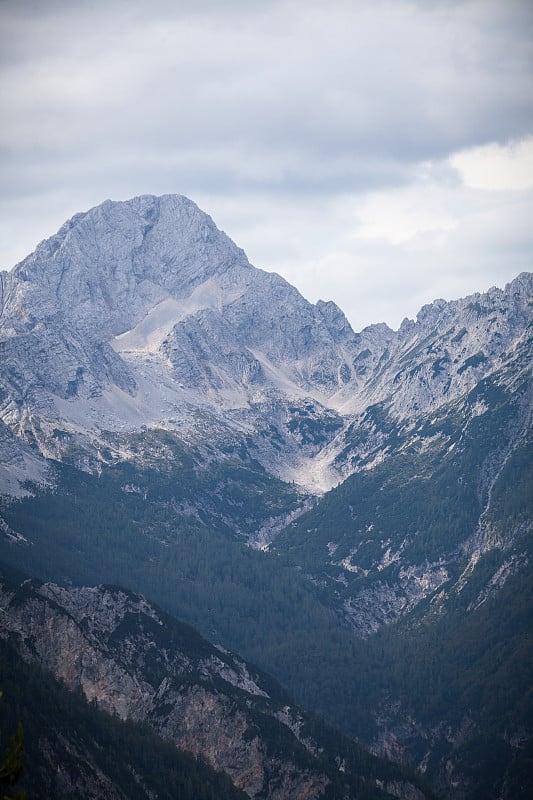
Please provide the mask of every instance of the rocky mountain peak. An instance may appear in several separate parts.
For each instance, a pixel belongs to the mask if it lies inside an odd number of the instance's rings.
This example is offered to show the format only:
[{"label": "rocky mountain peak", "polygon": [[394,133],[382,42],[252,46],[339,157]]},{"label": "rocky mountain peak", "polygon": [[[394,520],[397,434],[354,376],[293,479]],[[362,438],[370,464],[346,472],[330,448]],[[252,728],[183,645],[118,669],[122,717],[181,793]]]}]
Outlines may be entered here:
[{"label": "rocky mountain peak", "polygon": [[[271,401],[279,403],[275,424],[286,425],[289,437],[281,454],[275,441],[263,436],[259,450],[262,463],[279,476],[312,474],[321,487],[332,485],[329,465],[345,447],[339,427],[350,426],[353,416],[376,404],[384,404],[397,419],[427,412],[465,394],[483,377],[500,368],[526,329],[530,318],[531,276],[523,274],[505,288],[450,302],[439,299],[423,308],[415,321],[405,321],[397,332],[380,323],[355,334],[342,311],[332,301],[311,304],[281,276],[253,267],[244,253],[191,201],[179,195],[146,196],[122,202],[109,201],[75,216],[0,281],[0,345],[2,349],[0,419],[27,442],[36,443],[42,454],[57,453],[57,430],[75,436],[146,427],[182,427],[191,410],[200,407],[211,415],[212,430],[229,422],[226,412],[235,412],[239,432],[243,423],[253,431],[272,430]],[[313,403],[313,432],[302,433],[301,402]],[[324,450],[324,464],[316,478],[316,457],[319,444]],[[302,442],[310,447],[303,456]]]},{"label": "rocky mountain peak", "polygon": [[[124,392],[135,398],[133,411],[139,424],[146,424],[147,405],[161,418],[169,404],[174,407],[167,416],[177,417],[176,405],[183,406],[183,390],[192,390],[197,400],[237,408],[256,400],[257,390],[298,397],[308,394],[321,401],[349,380],[351,374],[343,348],[350,349],[354,335],[346,318],[334,303],[311,304],[281,276],[254,268],[241,250],[191,201],[177,194],[160,197],[144,196],[123,202],[107,202],[73,218],[2,279],[0,330],[4,340],[6,391],[2,418],[18,424],[29,411],[20,392],[33,399],[49,417],[70,417],[77,400],[92,406],[77,409],[76,420],[96,418],[110,429],[122,426],[125,420],[116,420],[116,397],[111,397],[113,419],[103,419],[102,404],[93,401],[105,392]],[[68,408],[54,411],[58,398],[71,401]],[[138,390],[144,385],[151,389],[143,394]]]},{"label": "rocky mountain peak", "polygon": [[337,304],[332,301],[328,301],[318,300],[315,307],[328,326],[333,335],[338,336],[342,336],[348,333],[353,333],[351,326],[349,322],[344,314]]},{"label": "rocky mountain peak", "polygon": [[78,214],[64,224],[57,234],[41,243],[36,250],[14,269],[12,284],[16,288],[18,304],[35,311],[35,305],[48,317],[59,314],[91,331],[97,330],[105,338],[128,330],[141,320],[148,310],[169,296],[187,297],[198,285],[233,268],[251,269],[244,253],[191,201],[179,195],[166,195],[162,197],[143,196],[122,202],[108,201],[84,213]]}]

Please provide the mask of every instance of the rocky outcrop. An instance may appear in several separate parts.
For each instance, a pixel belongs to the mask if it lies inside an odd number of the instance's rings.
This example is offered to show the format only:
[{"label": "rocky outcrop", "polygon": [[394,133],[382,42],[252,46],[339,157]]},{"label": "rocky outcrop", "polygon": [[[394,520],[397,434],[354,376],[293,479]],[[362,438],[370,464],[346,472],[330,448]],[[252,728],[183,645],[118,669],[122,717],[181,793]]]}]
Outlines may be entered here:
[{"label": "rocky outcrop", "polygon": [[[355,797],[363,775],[351,774],[342,752],[327,752],[324,742],[304,735],[306,715],[294,706],[272,679],[263,676],[233,654],[210,645],[193,630],[164,614],[141,597],[113,587],[68,589],[27,580],[20,586],[2,584],[0,591],[0,636],[11,641],[26,660],[35,661],[61,679],[69,689],[81,689],[87,699],[123,719],[148,722],[157,733],[230,775],[235,785],[252,797],[273,800],[309,800],[320,797],[328,785],[337,780],[348,798]],[[379,761],[371,767],[379,777]]]}]

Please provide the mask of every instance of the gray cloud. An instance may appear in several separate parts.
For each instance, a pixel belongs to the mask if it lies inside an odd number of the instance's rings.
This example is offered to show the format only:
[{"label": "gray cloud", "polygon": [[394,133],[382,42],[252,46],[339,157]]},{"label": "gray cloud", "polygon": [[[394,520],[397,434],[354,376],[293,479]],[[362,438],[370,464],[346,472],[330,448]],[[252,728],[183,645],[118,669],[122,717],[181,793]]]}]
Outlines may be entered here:
[{"label": "gray cloud", "polygon": [[[301,207],[299,236],[306,238],[305,218],[315,218],[315,207],[328,214],[346,198],[417,183],[422,162],[436,164],[432,179],[445,185],[458,179],[446,165],[447,156],[458,150],[485,143],[520,138],[533,131],[531,93],[533,66],[533,10],[528,0],[485,0],[453,2],[404,2],[400,0],[337,0],[327,5],[317,0],[250,3],[245,0],[160,2],[37,2],[5,0],[1,3],[0,80],[2,120],[0,151],[4,188],[1,205],[7,242],[3,259],[18,251],[11,230],[21,237],[20,214],[26,216],[28,250],[36,244],[35,236],[50,233],[68,216],[105,198],[172,191],[209,198],[213,208],[256,209],[276,220],[276,206]],[[250,222],[259,258],[283,244],[261,244],[257,223]],[[325,237],[317,248],[336,250],[338,243]],[[47,211],[33,218],[40,199]],[[338,225],[325,226],[340,236]],[[233,238],[247,226],[238,225]]]},{"label": "gray cloud", "polygon": [[262,155],[264,149],[283,157],[304,155],[334,162],[341,156],[356,161],[396,160],[409,162],[445,156],[459,147],[523,135],[533,123],[528,91],[531,85],[531,39],[520,26],[524,4],[506,2],[505,27],[499,5],[487,3],[437,7],[433,12],[413,13],[412,6],[399,2],[319,4],[290,2],[269,4],[230,5],[204,4],[193,14],[190,5],[137,5],[137,14],[130,14],[122,2],[96,8],[86,2],[76,14],[76,4],[58,3],[31,16],[19,13],[4,35],[18,42],[18,60],[6,66],[8,81],[3,86],[8,120],[1,138],[4,146],[17,154],[31,148],[50,158],[94,146],[166,151],[240,146]]}]

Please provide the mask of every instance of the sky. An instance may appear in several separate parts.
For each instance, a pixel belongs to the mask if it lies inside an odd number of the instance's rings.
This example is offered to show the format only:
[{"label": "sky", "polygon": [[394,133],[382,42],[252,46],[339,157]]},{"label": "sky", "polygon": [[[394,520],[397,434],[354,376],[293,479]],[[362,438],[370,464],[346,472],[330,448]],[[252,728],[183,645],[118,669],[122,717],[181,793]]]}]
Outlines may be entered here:
[{"label": "sky", "polygon": [[343,309],[355,330],[381,320],[396,328],[434,298],[452,299],[507,283],[522,271],[531,271],[533,244],[533,3],[528,0],[245,0],[75,0],[0,0],[0,269],[10,269],[72,215],[109,199],[120,200],[141,194],[180,193],[192,198],[247,254],[253,265],[281,273],[311,301],[332,299]]}]

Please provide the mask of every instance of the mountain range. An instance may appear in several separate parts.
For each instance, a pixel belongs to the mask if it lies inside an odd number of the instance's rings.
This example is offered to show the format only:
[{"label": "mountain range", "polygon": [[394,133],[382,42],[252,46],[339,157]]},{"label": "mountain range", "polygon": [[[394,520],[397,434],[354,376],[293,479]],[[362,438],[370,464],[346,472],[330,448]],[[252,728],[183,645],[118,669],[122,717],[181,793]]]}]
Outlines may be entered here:
[{"label": "mountain range", "polygon": [[[531,377],[532,275],[523,273],[505,287],[451,302],[437,300],[395,331],[380,323],[356,333],[334,302],[309,303],[280,276],[254,268],[243,253],[190,199],[171,195],[105,203],[70,220],[9,273],[0,273],[0,556],[5,563],[57,587],[33,590],[80,623],[72,609],[90,598],[124,606],[126,594],[78,586],[116,584],[144,595],[195,627],[219,648],[235,650],[275,676],[300,704],[318,712],[381,755],[412,765],[443,796],[460,799],[522,796],[531,739],[531,578]],[[206,747],[200,752],[217,768],[222,768],[251,796],[261,796],[271,777],[254,790]],[[334,785],[331,762],[312,773],[323,791]],[[122,713],[105,692],[97,697],[103,708],[136,719],[135,712]],[[108,644],[99,640],[95,663],[110,657]],[[192,739],[172,735],[180,746],[197,753]],[[65,679],[60,669],[39,655],[38,663]],[[270,797],[313,796],[286,788]],[[276,781],[286,787],[287,767],[279,763]],[[127,645],[141,657],[147,638]],[[163,705],[180,707],[175,695]],[[96,606],[85,618],[98,618]]]}]

